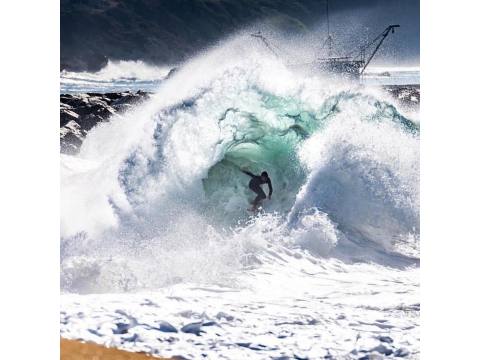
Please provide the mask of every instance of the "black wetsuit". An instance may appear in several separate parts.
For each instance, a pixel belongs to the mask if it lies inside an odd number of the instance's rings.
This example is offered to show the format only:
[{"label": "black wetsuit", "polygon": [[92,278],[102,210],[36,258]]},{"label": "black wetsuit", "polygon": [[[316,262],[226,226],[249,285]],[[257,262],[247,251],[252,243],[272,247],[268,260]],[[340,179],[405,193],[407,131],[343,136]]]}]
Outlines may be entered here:
[{"label": "black wetsuit", "polygon": [[251,177],[251,179],[249,183],[249,188],[257,194],[257,197],[253,200],[253,205],[256,206],[258,205],[260,201],[266,199],[266,195],[261,186],[263,184],[267,184],[269,188],[269,195],[267,196],[271,197],[273,191],[270,178],[268,178],[268,176],[266,181],[263,180],[261,176],[255,175],[248,171],[242,170],[242,172],[243,172]]}]

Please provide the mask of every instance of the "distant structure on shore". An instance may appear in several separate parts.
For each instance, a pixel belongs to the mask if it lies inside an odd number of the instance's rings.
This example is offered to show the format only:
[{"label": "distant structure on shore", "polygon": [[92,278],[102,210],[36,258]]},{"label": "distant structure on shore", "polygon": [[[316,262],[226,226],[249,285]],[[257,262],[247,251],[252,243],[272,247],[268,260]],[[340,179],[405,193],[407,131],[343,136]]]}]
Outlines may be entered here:
[{"label": "distant structure on shore", "polygon": [[[373,40],[353,51],[349,54],[344,56],[334,56],[334,47],[332,35],[330,31],[329,10],[329,1],[326,0],[327,36],[322,47],[327,49],[327,57],[315,59],[313,62],[294,64],[289,64],[289,67],[306,72],[321,72],[334,75],[339,75],[346,78],[354,79],[358,79],[364,74],[365,70],[372,60],[389,34],[395,32],[395,28],[399,28],[401,25],[389,25],[378,35]],[[259,32],[250,36],[260,39],[264,44],[275,56],[279,57],[278,53],[272,47],[267,39]]]}]

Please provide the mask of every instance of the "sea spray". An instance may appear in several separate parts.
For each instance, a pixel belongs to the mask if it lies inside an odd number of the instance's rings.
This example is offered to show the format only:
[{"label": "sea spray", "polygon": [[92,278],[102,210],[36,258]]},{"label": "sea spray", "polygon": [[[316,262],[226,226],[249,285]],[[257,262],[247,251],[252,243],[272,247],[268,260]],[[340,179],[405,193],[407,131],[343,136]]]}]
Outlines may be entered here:
[{"label": "sea spray", "polygon": [[147,90],[154,91],[168,76],[173,68],[169,66],[156,66],[144,63],[143,61],[113,61],[109,60],[103,68],[96,72],[76,72],[63,70],[60,75],[60,83],[61,93],[94,92],[114,92],[130,90]]},{"label": "sea spray", "polygon": [[[253,49],[246,57],[241,44],[235,41],[194,59],[162,83],[150,100],[125,114],[114,116],[109,123],[99,125],[89,133],[77,157],[62,156],[62,287],[65,291],[84,292],[121,291],[160,287],[179,282],[235,283],[236,275],[246,267],[261,266],[265,253],[282,248],[309,252],[318,257],[337,255],[333,250],[346,242],[372,243],[380,249],[395,252],[395,239],[418,234],[418,151],[419,125],[406,117],[385,94],[353,84],[328,82],[320,76],[306,78],[287,69],[283,63]],[[246,211],[252,196],[248,189],[248,178],[241,172],[243,168],[256,172],[267,170],[271,176],[274,192],[271,200],[263,203],[265,214],[255,217]],[[114,281],[109,281],[109,274],[117,274]]]}]

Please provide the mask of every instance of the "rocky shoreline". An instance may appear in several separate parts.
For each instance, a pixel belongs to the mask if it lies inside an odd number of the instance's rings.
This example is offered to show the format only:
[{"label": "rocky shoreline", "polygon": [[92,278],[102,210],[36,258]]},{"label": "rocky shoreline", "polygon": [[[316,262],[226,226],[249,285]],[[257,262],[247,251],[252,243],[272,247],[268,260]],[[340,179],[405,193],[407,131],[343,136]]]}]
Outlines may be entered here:
[{"label": "rocky shoreline", "polygon": [[[151,94],[147,92],[141,91],[133,92],[128,91],[117,93],[104,93],[60,94],[60,145],[61,153],[70,154],[77,154],[86,135],[93,127],[102,122],[108,122],[111,115],[127,111],[136,105],[148,99]],[[383,87],[391,96],[399,101],[401,105],[408,109],[417,109],[420,103],[420,85],[388,85]]]},{"label": "rocky shoreline", "polygon": [[150,94],[142,91],[132,92],[126,92],[117,93],[104,93],[60,94],[60,145],[62,153],[71,154],[77,153],[86,135],[93,127],[99,123],[108,121],[111,115],[124,112],[130,109],[134,106],[149,98]]},{"label": "rocky shoreline", "polygon": [[381,87],[390,94],[394,98],[400,101],[400,103],[403,107],[413,109],[418,109],[420,102],[420,84],[414,85],[385,85]]}]

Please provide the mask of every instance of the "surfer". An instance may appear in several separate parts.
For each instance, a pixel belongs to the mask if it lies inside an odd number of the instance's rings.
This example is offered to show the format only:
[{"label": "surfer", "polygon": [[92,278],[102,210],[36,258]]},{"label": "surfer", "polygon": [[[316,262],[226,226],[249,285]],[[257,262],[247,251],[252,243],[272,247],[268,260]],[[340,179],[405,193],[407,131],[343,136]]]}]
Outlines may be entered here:
[{"label": "surfer", "polygon": [[261,186],[263,184],[267,184],[269,188],[269,193],[268,198],[271,199],[272,191],[273,193],[271,182],[267,172],[263,171],[260,176],[254,174],[250,172],[245,170],[240,170],[251,177],[249,184],[250,189],[257,194],[257,196],[252,203],[251,211],[256,211],[261,201],[267,197]]}]

